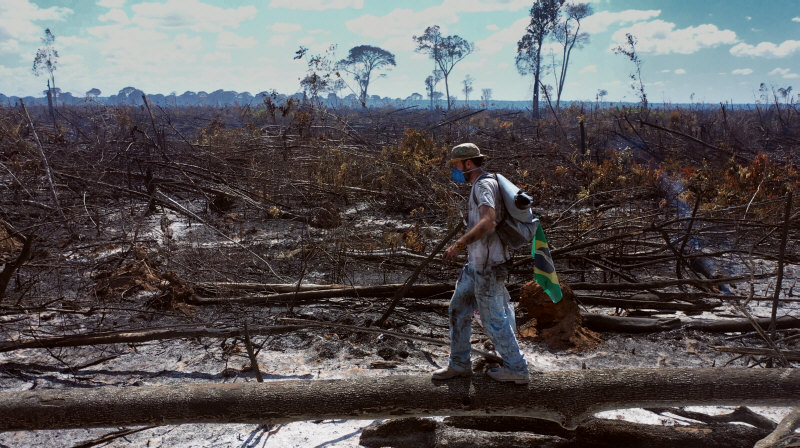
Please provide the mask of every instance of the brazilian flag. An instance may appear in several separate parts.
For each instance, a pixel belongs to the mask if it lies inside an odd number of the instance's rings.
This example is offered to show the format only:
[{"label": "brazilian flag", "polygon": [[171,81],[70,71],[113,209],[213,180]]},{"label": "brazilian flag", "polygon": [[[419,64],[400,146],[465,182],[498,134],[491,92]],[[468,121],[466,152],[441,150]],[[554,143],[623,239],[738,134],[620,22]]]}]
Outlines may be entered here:
[{"label": "brazilian flag", "polygon": [[562,297],[562,293],[548,244],[541,225],[537,227],[532,247],[531,254],[534,259],[534,279],[550,297],[553,303],[558,303]]}]

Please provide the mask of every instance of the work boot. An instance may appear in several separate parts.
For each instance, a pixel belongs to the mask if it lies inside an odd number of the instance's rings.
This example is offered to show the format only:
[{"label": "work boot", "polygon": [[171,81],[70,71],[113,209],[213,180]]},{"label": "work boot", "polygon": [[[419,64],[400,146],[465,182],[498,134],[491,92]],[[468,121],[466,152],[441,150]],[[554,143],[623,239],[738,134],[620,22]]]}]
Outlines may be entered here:
[{"label": "work boot", "polygon": [[446,380],[458,377],[466,377],[471,376],[472,372],[471,369],[462,369],[451,366],[448,366],[437,370],[432,373],[432,378],[435,380]]},{"label": "work boot", "polygon": [[528,384],[530,381],[530,376],[528,371],[520,372],[510,371],[507,367],[492,368],[487,371],[488,376],[497,381],[504,382],[513,382],[516,384]]}]

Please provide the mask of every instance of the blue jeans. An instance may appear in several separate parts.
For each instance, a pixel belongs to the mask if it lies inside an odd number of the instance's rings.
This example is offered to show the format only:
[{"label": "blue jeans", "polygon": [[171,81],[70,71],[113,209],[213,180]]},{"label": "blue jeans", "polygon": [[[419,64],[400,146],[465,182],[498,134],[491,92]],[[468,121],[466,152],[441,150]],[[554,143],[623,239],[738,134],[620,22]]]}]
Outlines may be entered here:
[{"label": "blue jeans", "polygon": [[471,369],[470,346],[472,316],[476,307],[479,311],[483,328],[492,341],[498,354],[502,357],[504,366],[515,372],[527,372],[527,364],[515,336],[514,313],[509,304],[510,296],[504,284],[508,272],[503,266],[496,266],[483,272],[475,270],[472,265],[467,264],[459,275],[449,307],[451,349],[449,365],[461,369]]}]

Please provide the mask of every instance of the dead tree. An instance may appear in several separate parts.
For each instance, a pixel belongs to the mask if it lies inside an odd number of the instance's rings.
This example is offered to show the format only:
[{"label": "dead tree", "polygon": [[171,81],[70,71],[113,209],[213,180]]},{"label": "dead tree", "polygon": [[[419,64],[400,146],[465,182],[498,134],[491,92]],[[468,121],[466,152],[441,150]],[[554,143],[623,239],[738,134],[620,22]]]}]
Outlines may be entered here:
[{"label": "dead tree", "polygon": [[567,430],[552,422],[538,419],[517,417],[449,417],[441,421],[424,418],[406,418],[386,421],[364,428],[359,443],[368,447],[405,447],[426,448],[479,446],[489,448],[539,447],[556,448],[615,448],[621,446],[630,446],[700,448],[722,447],[727,448],[752,448],[755,442],[769,433],[770,429],[737,424],[712,423],[666,426],[637,423],[620,420],[590,418],[574,430]]},{"label": "dead tree", "polygon": [[800,399],[800,372],[796,369],[634,369],[557,371],[537,375],[528,386],[518,386],[495,382],[482,375],[441,382],[431,380],[429,376],[396,376],[330,380],[224,384],[192,384],[134,387],[100,387],[92,389],[35,390],[0,393],[0,431],[195,423],[251,423],[268,424],[321,419],[371,419],[404,416],[478,416],[503,415],[540,418],[557,422],[566,428],[573,429],[600,411],[625,408],[704,405],[755,405],[786,406],[795,405]]}]

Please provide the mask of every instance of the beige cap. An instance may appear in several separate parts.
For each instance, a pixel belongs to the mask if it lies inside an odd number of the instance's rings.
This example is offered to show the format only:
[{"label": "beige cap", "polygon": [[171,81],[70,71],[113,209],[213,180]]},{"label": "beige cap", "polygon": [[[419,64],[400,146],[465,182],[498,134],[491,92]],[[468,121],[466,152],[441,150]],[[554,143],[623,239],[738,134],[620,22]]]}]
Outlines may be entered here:
[{"label": "beige cap", "polygon": [[449,165],[456,161],[477,158],[485,158],[486,156],[480,152],[478,146],[472,143],[464,143],[456,146],[452,148],[450,156]]}]

